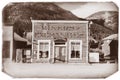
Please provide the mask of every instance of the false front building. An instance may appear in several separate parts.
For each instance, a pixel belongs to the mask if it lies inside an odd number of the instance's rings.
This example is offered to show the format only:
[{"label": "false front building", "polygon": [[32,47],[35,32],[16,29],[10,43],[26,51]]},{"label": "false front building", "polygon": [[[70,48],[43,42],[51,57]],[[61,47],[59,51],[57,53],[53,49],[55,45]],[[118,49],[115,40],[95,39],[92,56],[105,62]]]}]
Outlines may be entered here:
[{"label": "false front building", "polygon": [[54,21],[44,20],[32,20],[32,52],[33,62],[46,63],[88,63],[88,30],[89,22],[87,21],[60,21],[52,20]]}]

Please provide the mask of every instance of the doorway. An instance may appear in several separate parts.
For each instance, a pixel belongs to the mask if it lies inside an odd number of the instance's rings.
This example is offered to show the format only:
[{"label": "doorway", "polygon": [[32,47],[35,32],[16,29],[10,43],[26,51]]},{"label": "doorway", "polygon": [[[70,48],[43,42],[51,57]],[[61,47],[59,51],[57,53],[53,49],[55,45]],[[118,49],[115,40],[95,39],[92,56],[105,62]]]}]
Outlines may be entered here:
[{"label": "doorway", "polygon": [[67,53],[66,48],[66,41],[62,39],[63,40],[55,40],[54,51],[54,62],[57,63],[62,63],[66,62],[66,56],[67,58],[66,53]]},{"label": "doorway", "polygon": [[66,46],[55,46],[55,63],[64,63],[66,58]]}]

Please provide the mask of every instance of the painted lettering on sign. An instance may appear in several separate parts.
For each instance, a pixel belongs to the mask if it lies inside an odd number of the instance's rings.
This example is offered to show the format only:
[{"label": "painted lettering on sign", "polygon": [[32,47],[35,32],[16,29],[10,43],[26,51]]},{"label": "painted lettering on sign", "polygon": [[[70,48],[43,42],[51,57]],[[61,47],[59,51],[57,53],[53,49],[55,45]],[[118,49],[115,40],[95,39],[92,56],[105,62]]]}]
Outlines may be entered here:
[{"label": "painted lettering on sign", "polygon": [[34,38],[38,39],[41,38],[58,38],[56,37],[63,38],[80,38],[81,36],[85,36],[83,35],[87,32],[85,32],[86,28],[86,24],[82,23],[42,23],[36,24],[38,23],[35,24],[34,22]]}]

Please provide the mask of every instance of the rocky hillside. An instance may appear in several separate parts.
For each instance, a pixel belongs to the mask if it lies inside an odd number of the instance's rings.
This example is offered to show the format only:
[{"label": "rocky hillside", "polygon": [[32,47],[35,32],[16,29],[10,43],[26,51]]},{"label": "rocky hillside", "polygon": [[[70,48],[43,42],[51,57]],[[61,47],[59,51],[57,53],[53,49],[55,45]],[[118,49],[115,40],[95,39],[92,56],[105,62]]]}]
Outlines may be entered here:
[{"label": "rocky hillside", "polygon": [[6,25],[13,25],[16,32],[18,33],[24,31],[30,31],[32,27],[30,19],[31,18],[35,20],[37,19],[42,20],[79,20],[79,18],[74,15],[69,11],[63,9],[59,7],[53,3],[12,3],[7,5],[6,5],[3,10],[3,23]]},{"label": "rocky hillside", "polygon": [[96,24],[97,23],[101,25],[105,26],[113,30],[115,32],[113,33],[118,33],[118,12],[116,11],[100,11],[102,12],[98,12],[93,14],[88,17],[87,18],[87,19],[92,20],[96,20]]}]

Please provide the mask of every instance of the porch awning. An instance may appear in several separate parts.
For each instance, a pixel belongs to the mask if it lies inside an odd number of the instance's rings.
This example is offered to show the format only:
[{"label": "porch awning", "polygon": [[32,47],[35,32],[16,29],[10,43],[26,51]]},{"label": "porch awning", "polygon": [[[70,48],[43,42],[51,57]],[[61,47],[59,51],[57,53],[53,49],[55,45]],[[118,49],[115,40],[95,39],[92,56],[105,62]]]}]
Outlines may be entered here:
[{"label": "porch awning", "polygon": [[102,39],[103,40],[118,40],[118,34],[113,34],[107,37]]},{"label": "porch awning", "polygon": [[14,40],[17,41],[27,42],[28,40],[24,38],[23,38],[16,33],[14,31]]},{"label": "porch awning", "polygon": [[32,43],[26,39],[20,36],[16,33],[14,31],[14,40],[16,41],[27,42],[27,45],[31,45]]}]

